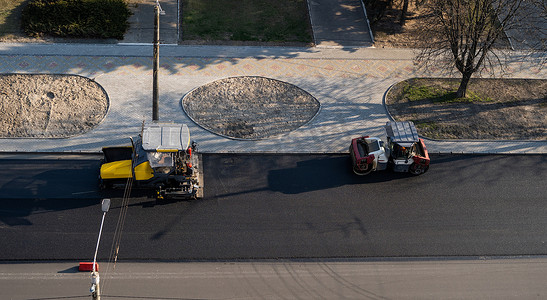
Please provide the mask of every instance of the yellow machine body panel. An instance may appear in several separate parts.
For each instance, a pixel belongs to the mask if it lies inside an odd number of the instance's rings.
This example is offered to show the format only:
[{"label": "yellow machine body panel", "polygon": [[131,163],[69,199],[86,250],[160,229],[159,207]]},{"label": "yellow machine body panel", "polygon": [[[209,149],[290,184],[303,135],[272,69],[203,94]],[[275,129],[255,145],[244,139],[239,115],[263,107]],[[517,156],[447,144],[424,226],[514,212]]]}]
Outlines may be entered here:
[{"label": "yellow machine body panel", "polygon": [[154,176],[153,171],[148,161],[147,161],[140,164],[135,167],[135,179],[138,180],[147,180],[153,177]]},{"label": "yellow machine body panel", "polygon": [[[100,170],[100,175],[102,179],[122,179],[131,178],[133,175],[131,169],[131,160],[122,160],[103,164]],[[135,180],[147,180],[153,177],[153,171],[148,161],[142,163],[135,167]]]},{"label": "yellow machine body panel", "polygon": [[103,164],[100,169],[100,177],[103,179],[119,179],[128,178],[132,177],[131,164],[131,160],[121,160]]}]

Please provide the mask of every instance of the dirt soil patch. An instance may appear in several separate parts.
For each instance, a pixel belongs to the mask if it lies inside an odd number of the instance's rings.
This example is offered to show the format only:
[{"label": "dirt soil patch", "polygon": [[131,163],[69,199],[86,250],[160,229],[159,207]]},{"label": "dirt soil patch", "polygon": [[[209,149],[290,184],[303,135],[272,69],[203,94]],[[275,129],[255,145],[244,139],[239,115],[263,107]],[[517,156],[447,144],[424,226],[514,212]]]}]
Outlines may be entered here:
[{"label": "dirt soil patch", "polygon": [[[371,26],[373,33],[375,42],[374,46],[377,48],[426,48],[431,41],[431,36],[425,39],[421,30],[424,24],[438,24],[428,10],[425,5],[416,6],[415,1],[410,1],[405,25],[401,26],[400,20],[401,10],[401,5],[397,4],[391,9],[387,9],[383,18]],[[497,48],[509,48],[510,44],[507,38],[503,36],[495,44]],[[444,31],[439,27],[436,31],[440,33]]]},{"label": "dirt soil patch", "polygon": [[386,105],[393,118],[399,121],[413,121],[418,129],[419,134],[434,139],[454,139],[533,140],[547,141],[547,80],[513,79],[472,79],[469,89],[471,97],[464,99],[450,99],[439,97],[431,97],[419,100],[411,101],[408,92],[408,86],[421,87],[426,86],[430,90],[445,94],[450,91],[455,91],[459,84],[459,79],[441,79],[422,78],[405,80],[393,86],[386,96]]},{"label": "dirt soil patch", "polygon": [[182,100],[183,107],[188,116],[201,126],[217,134],[238,139],[261,139],[289,132],[307,123],[316,115],[320,108],[319,102],[311,95],[305,91],[289,83],[262,77],[246,76],[221,79],[202,86],[188,93]]},{"label": "dirt soil patch", "polygon": [[394,48],[418,48],[423,47],[423,41],[418,38],[419,34],[420,24],[425,20],[432,17],[428,16],[424,8],[416,7],[412,0],[410,3],[406,21],[404,27],[400,25],[399,19],[401,13],[400,9],[388,9],[382,19],[372,25],[372,29],[375,42],[375,47],[380,48]]},{"label": "dirt soil patch", "polygon": [[80,76],[68,75],[24,74],[0,74],[0,127],[0,138],[9,138],[23,137],[32,138],[65,138],[87,132],[100,123],[105,117],[108,107],[108,98],[101,86],[92,80]]}]

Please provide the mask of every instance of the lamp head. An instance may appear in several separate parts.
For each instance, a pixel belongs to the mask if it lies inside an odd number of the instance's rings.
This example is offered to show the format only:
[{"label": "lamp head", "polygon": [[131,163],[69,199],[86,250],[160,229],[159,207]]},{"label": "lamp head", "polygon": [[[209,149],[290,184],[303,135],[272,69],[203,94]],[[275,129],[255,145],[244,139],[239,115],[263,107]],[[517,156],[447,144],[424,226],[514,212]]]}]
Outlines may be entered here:
[{"label": "lamp head", "polygon": [[111,200],[107,198],[106,198],[102,200],[102,211],[105,213],[109,211]]}]

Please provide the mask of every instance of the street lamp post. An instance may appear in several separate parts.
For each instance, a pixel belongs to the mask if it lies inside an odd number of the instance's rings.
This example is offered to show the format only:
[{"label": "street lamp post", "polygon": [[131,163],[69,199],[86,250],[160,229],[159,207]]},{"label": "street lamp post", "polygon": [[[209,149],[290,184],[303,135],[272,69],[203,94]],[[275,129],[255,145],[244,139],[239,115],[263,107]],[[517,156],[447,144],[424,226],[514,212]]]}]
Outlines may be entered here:
[{"label": "street lamp post", "polygon": [[159,62],[159,49],[160,39],[159,28],[160,14],[165,14],[160,5],[158,0],[156,0],[156,3],[154,7],[154,29],[153,52],[153,103],[152,107],[153,115],[152,120],[156,122],[159,118],[159,102],[159,86],[158,82]]},{"label": "street lamp post", "polygon": [[154,30],[153,53],[153,121],[158,121],[159,117],[158,108],[158,100],[159,96],[158,87],[158,79],[159,57],[159,17],[160,13],[158,1],[154,7]]},{"label": "street lamp post", "polygon": [[102,199],[102,207],[103,214],[99,233],[96,246],[92,268],[91,283],[92,284],[90,290],[92,299],[96,300],[100,300],[100,279],[99,274],[96,268],[96,261],[99,245],[106,213],[107,213],[110,207],[110,199]]}]

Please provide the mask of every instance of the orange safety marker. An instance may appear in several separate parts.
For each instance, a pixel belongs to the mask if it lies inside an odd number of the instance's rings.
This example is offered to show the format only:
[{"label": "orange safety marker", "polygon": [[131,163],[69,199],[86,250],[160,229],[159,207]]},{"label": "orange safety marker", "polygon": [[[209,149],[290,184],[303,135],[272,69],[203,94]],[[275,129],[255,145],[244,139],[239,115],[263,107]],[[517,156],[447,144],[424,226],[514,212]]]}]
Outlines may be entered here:
[{"label": "orange safety marker", "polygon": [[[93,270],[93,262],[81,262],[80,261],[78,270],[81,271],[88,271],[92,272]],[[99,271],[99,266],[97,262],[96,265],[96,271]]]}]

